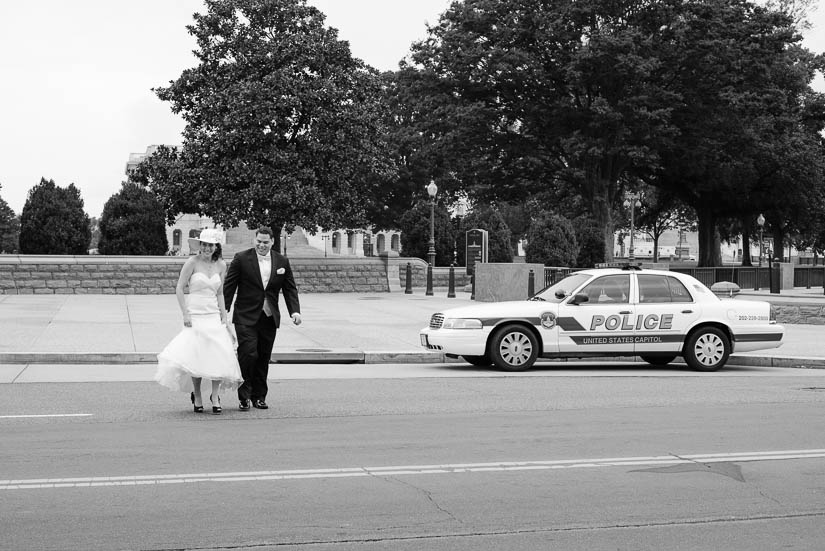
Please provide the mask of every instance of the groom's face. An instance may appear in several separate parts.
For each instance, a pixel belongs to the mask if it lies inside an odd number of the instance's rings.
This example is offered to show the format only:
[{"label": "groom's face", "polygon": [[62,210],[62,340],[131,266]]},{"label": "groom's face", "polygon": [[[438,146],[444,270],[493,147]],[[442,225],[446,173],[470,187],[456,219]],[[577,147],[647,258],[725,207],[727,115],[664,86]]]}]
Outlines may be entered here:
[{"label": "groom's face", "polygon": [[273,245],[273,240],[271,236],[267,234],[261,233],[257,233],[255,237],[255,247],[258,255],[264,256],[268,255]]}]

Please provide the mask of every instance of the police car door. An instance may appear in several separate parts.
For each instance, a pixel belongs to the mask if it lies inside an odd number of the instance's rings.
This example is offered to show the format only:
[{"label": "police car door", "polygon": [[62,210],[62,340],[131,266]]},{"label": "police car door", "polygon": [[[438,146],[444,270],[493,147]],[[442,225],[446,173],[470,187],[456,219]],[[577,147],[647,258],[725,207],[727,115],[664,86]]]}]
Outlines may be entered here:
[{"label": "police car door", "polygon": [[630,273],[599,276],[581,290],[577,296],[586,295],[587,301],[578,302],[575,295],[560,305],[558,324],[559,330],[559,352],[571,355],[633,355],[634,347],[634,328],[632,322],[635,307],[630,303]]},{"label": "police car door", "polygon": [[680,353],[687,331],[699,316],[699,310],[686,287],[675,277],[659,274],[649,274],[639,273],[637,276],[639,301],[636,307],[636,319],[634,324],[636,329],[636,353],[640,355],[652,352],[667,352]]}]

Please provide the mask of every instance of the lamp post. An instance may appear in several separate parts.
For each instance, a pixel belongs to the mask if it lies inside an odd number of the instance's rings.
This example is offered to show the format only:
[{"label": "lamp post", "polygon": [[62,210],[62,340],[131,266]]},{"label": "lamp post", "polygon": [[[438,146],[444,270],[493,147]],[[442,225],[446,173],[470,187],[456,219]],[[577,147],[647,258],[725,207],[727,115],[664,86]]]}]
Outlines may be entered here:
[{"label": "lamp post", "polygon": [[425,188],[430,198],[430,233],[428,255],[428,261],[431,266],[434,266],[436,253],[435,249],[434,230],[434,210],[435,198],[438,190],[437,186],[432,179],[429,184]]},{"label": "lamp post", "polygon": [[432,179],[429,184],[425,188],[430,198],[430,234],[428,254],[427,285],[425,295],[428,296],[433,296],[433,281],[432,274],[435,262],[436,251],[435,250],[434,227],[434,209],[435,199],[438,189],[438,188]]},{"label": "lamp post", "polygon": [[330,236],[328,235],[322,235],[321,237],[324,242],[324,257],[327,258],[327,242],[330,238]]},{"label": "lamp post", "polygon": [[625,192],[625,199],[623,206],[630,209],[630,241],[628,258],[628,262],[631,263],[635,261],[634,248],[634,220],[635,208],[640,208],[641,204],[640,200],[641,194],[637,192]]},{"label": "lamp post", "polygon": [[760,267],[762,266],[763,244],[763,229],[765,220],[764,216],[760,213],[757,219],[757,223],[759,227],[759,257],[758,266]]}]

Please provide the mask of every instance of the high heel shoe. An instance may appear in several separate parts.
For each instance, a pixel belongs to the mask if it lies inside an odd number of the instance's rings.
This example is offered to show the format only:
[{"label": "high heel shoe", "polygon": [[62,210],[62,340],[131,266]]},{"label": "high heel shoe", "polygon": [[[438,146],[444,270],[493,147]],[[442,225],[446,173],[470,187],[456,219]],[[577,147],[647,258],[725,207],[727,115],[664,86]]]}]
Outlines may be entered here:
[{"label": "high heel shoe", "polygon": [[217,415],[222,413],[222,409],[220,403],[220,398],[219,396],[217,400],[218,406],[214,405],[213,397],[210,393],[210,401],[213,405],[212,408],[213,414]]},{"label": "high heel shoe", "polygon": [[196,413],[201,413],[205,410],[204,409],[202,405],[200,406],[194,405],[195,403],[195,399],[194,392],[190,392],[190,399],[193,405],[194,411]]}]

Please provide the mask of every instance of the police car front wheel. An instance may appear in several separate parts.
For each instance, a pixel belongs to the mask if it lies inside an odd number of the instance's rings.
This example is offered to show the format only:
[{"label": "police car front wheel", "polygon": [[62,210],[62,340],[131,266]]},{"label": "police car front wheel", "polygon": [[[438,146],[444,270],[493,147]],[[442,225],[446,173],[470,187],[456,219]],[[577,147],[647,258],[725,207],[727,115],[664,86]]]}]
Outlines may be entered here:
[{"label": "police car front wheel", "polygon": [[493,333],[490,343],[490,357],[494,365],[500,369],[508,371],[525,371],[532,367],[538,356],[538,338],[528,329],[515,323],[500,328]]},{"label": "police car front wheel", "polygon": [[687,364],[694,370],[707,372],[721,369],[727,361],[730,354],[730,341],[725,332],[715,327],[709,326],[700,328],[691,333],[685,345],[683,356]]}]

